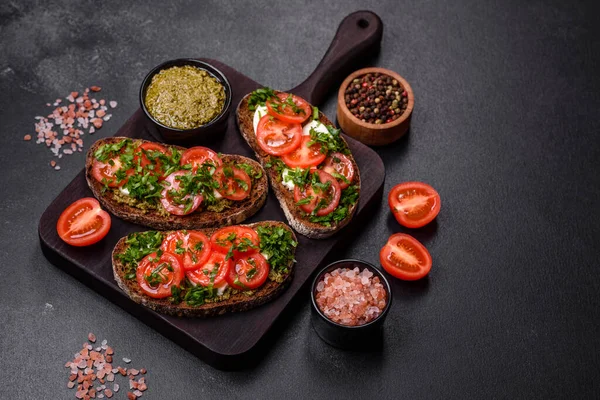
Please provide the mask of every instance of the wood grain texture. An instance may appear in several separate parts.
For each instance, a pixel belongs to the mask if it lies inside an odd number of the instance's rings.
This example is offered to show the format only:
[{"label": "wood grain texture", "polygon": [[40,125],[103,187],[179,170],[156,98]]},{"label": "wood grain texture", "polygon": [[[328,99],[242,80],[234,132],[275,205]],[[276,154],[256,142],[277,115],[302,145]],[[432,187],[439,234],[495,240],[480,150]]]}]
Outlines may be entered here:
[{"label": "wood grain texture", "polygon": [[[129,233],[147,230],[143,227],[113,217],[111,230],[105,239],[87,248],[75,248],[68,245],[59,238],[56,231],[56,223],[61,212],[76,199],[93,195],[88,187],[83,169],[48,207],[41,217],[38,230],[42,249],[46,257],[53,263],[126,310],[181,346],[217,368],[234,369],[242,366],[249,361],[252,350],[298,292],[341,239],[360,228],[361,222],[370,218],[372,207],[378,206],[381,201],[385,171],[382,161],[373,150],[346,136],[348,143],[363,176],[369,178],[364,180],[357,212],[351,223],[335,236],[324,240],[313,240],[298,235],[299,244],[296,254],[297,261],[294,278],[288,289],[276,300],[250,311],[205,319],[183,318],[159,314],[132,301],[117,285],[112,273],[111,253],[118,240]],[[348,62],[362,59],[371,52],[374,42],[378,47],[381,36],[374,40],[373,33],[367,30],[362,38],[370,44],[368,49],[363,46],[364,42],[355,35],[351,37],[339,37],[341,26],[325,59]],[[329,71],[345,69],[334,63],[322,62],[317,69],[306,82],[298,86],[303,91],[297,92],[316,105],[320,105],[333,80],[322,78]],[[226,131],[222,138],[211,143],[198,143],[212,148],[216,151],[252,157],[252,151],[237,130],[234,113],[231,113]],[[156,141],[160,141],[160,136],[155,125],[146,118],[142,111],[138,109],[115,135]],[[214,60],[205,60],[220,69],[230,81],[233,93],[232,103],[237,105],[243,96],[261,85],[226,65]],[[270,192],[264,207],[245,223],[267,220],[287,221],[275,196]],[[374,30],[382,31],[381,20],[374,14],[362,11],[351,15],[343,21],[368,18]],[[339,55],[353,53],[350,58]],[[347,39],[352,43],[342,46]]]},{"label": "wood grain texture", "polygon": [[[342,130],[348,135],[365,144],[375,146],[380,146],[389,144],[399,139],[408,131],[414,106],[414,94],[412,88],[404,78],[395,72],[384,68],[373,67],[358,70],[349,75],[343,82],[338,90],[337,113],[338,122]],[[388,75],[399,81],[407,93],[408,102],[407,107],[401,117],[391,123],[381,124],[380,125],[364,122],[353,115],[345,104],[344,94],[346,89],[352,80],[370,73],[379,73]]]}]

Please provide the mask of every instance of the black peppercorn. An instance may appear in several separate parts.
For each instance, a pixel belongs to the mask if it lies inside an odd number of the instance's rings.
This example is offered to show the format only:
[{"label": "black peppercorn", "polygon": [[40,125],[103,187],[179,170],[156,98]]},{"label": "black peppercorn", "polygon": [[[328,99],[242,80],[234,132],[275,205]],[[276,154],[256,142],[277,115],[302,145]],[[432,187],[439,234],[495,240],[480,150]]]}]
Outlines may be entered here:
[{"label": "black peppercorn", "polygon": [[344,99],[349,110],[356,117],[367,123],[382,124],[391,122],[399,118],[407,107],[408,99],[408,94],[400,82],[388,75],[377,73],[363,75],[354,79],[346,89]]}]

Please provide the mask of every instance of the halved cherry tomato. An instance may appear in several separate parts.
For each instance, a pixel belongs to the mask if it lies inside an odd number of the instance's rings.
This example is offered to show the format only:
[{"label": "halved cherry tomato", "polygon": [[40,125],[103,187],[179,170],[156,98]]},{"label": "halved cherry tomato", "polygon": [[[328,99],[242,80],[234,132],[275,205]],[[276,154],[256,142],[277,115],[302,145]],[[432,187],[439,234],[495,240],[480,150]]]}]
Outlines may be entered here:
[{"label": "halved cherry tomato", "polygon": [[234,258],[227,279],[228,284],[235,289],[240,290],[256,289],[264,284],[269,274],[269,265],[266,259],[259,253],[254,253],[238,258]]},{"label": "halved cherry tomato", "polygon": [[[116,156],[105,163],[98,160],[94,158],[92,165],[92,175],[97,181],[110,187],[119,187],[123,185],[127,182],[127,178],[120,181],[117,179],[116,174],[122,167],[122,163],[120,160],[120,156]],[[127,175],[129,175],[134,171],[127,171]]]},{"label": "halved cherry tomato", "polygon": [[208,148],[200,146],[196,146],[188,149],[183,152],[180,163],[182,166],[187,164],[191,164],[194,171],[204,163],[209,162],[218,166],[222,165],[222,161],[216,152]]},{"label": "halved cherry tomato", "polygon": [[213,176],[219,184],[219,188],[216,189],[224,198],[237,201],[242,200],[249,196],[252,186],[251,180],[247,173],[244,170],[229,166],[220,166],[215,172]]},{"label": "halved cherry tomato", "polygon": [[100,208],[99,202],[94,198],[82,198],[69,205],[62,213],[59,218],[57,224],[57,231],[62,240],[71,245],[79,247],[93,244],[99,241],[105,237],[109,231],[111,226],[111,219],[109,214]]},{"label": "halved cherry tomato", "polygon": [[391,235],[386,244],[380,251],[380,261],[385,270],[393,276],[403,280],[417,280],[426,276],[430,271],[432,264],[432,260],[430,254],[426,248],[412,236],[400,233]]},{"label": "halved cherry tomato", "polygon": [[168,252],[163,252],[159,258],[156,253],[150,254],[139,262],[136,272],[136,279],[138,284],[144,293],[150,297],[155,298],[163,298],[171,296],[171,288],[174,286],[179,286],[184,275],[180,262],[177,256]]},{"label": "halved cherry tomato", "polygon": [[[338,181],[342,190],[348,188],[353,179],[355,174],[354,166],[350,158],[343,154],[335,151],[328,156],[323,165],[323,170],[335,177]],[[336,174],[342,176],[340,177],[336,176]]]},{"label": "halved cherry tomato", "polygon": [[150,142],[146,142],[141,145],[135,150],[134,163],[136,165],[138,165],[138,161],[141,157],[140,165],[143,167],[146,167],[152,164],[153,165],[152,170],[154,174],[162,177],[164,173],[162,166],[162,162],[158,158],[159,154],[156,153],[159,152],[168,156],[170,155],[170,151],[166,147],[161,145],[157,143]]},{"label": "halved cherry tomato", "polygon": [[191,282],[196,285],[207,286],[211,284],[215,287],[221,287],[225,282],[231,266],[231,259],[225,260],[225,254],[217,252],[212,252],[206,263],[195,269],[186,272],[186,275]]},{"label": "halved cherry tomato", "polygon": [[178,171],[170,174],[165,180],[168,184],[161,193],[161,203],[167,212],[176,215],[186,215],[196,210],[200,205],[203,199],[203,196],[199,194],[192,196],[189,194],[180,199],[172,195],[171,191],[179,192],[180,188],[180,180],[175,178],[187,174],[183,171]]},{"label": "halved cherry tomato", "polygon": [[410,228],[419,228],[429,223],[439,214],[441,203],[440,196],[434,188],[427,184],[419,182],[406,182],[397,185],[391,190],[388,196],[388,200],[389,206],[393,214],[399,223],[404,226]]},{"label": "halved cherry tomato", "polygon": [[324,191],[319,188],[315,188],[309,183],[303,189],[295,185],[294,192],[294,199],[296,203],[302,203],[298,206],[306,213],[312,213],[318,205],[319,208],[316,213],[317,216],[323,216],[333,212],[338,205],[341,195],[341,189],[339,184],[335,178],[322,170],[312,169],[311,173],[317,173],[319,176],[319,181],[323,184],[329,184],[329,187]]},{"label": "halved cherry tomato", "polygon": [[299,124],[283,122],[267,114],[260,119],[257,128],[257,141],[262,150],[269,154],[277,156],[289,153],[298,147],[301,143],[302,131],[302,126]]},{"label": "halved cherry tomato", "polygon": [[266,105],[269,114],[282,121],[292,123],[301,124],[310,116],[312,112],[310,104],[303,99],[292,94],[284,93],[280,93],[275,97],[273,97],[266,101]]},{"label": "halved cherry tomato", "polygon": [[240,226],[228,226],[220,229],[213,233],[210,240],[211,242],[211,248],[215,251],[227,254],[233,244],[234,247],[233,255],[237,257],[258,251],[259,245],[259,237],[256,231],[248,227]]},{"label": "halved cherry tomato", "polygon": [[322,150],[321,144],[315,143],[310,146],[307,146],[311,140],[310,136],[303,136],[300,146],[291,152],[282,156],[282,159],[286,165],[292,168],[298,167],[303,168],[315,167],[325,160],[326,154],[320,151]]}]

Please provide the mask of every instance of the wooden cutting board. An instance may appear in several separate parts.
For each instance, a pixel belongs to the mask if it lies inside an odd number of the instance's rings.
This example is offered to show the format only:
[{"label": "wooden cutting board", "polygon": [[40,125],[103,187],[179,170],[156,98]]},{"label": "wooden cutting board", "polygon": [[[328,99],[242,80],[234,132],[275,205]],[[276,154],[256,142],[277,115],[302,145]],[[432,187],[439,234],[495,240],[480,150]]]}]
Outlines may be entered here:
[{"label": "wooden cutting board", "polygon": [[[207,319],[182,318],[159,314],[132,301],[119,289],[113,277],[111,259],[112,248],[120,238],[134,232],[149,229],[113,217],[111,230],[104,240],[89,247],[77,248],[67,245],[57,236],[56,225],[59,215],[70,204],[79,198],[93,196],[86,183],[83,169],[49,206],[42,215],[39,226],[39,234],[42,250],[50,261],[129,312],[164,335],[215,367],[225,369],[239,368],[255,357],[255,348],[275,321],[285,310],[289,303],[338,243],[370,217],[372,210],[380,204],[385,173],[382,161],[374,151],[349,137],[345,137],[358,164],[362,178],[361,196],[357,212],[351,223],[339,233],[326,240],[312,240],[300,235],[296,256],[297,261],[294,280],[282,296],[267,304],[253,310]],[[342,21],[328,51],[314,72],[301,84],[290,91],[306,99],[314,105],[320,105],[329,91],[335,91],[340,82],[354,69],[379,50],[383,28],[380,18],[372,12],[360,11],[351,14]],[[216,151],[253,157],[253,153],[240,134],[235,119],[235,111],[239,102],[244,95],[262,86],[239,72],[216,60],[205,60],[224,72],[232,87],[233,99],[227,130],[222,139],[208,145]],[[158,141],[161,136],[139,108],[115,135]],[[264,207],[246,222],[266,220],[279,220],[287,222],[274,194],[270,193]]]}]

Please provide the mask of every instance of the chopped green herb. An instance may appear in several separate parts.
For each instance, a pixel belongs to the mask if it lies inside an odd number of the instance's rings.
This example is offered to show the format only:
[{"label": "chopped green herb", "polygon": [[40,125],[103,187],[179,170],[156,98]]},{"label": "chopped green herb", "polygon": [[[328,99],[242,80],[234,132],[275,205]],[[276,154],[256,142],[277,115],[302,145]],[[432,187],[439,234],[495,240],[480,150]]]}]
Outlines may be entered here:
[{"label": "chopped green herb", "polygon": [[309,196],[307,197],[302,199],[297,202],[296,201],[296,205],[304,205],[308,204],[312,201],[314,197],[313,196]]},{"label": "chopped green herb", "polygon": [[171,295],[169,298],[170,302],[174,304],[180,304],[183,299],[182,296],[182,287],[173,285],[171,288]]},{"label": "chopped green herb", "polygon": [[325,125],[329,133],[318,131],[313,128],[310,129],[310,136],[311,140],[307,144],[307,146],[311,146],[314,144],[321,144],[321,153],[327,154],[331,152],[340,152],[346,154],[351,153],[341,137],[341,130],[337,129],[330,125]]},{"label": "chopped green herb", "polygon": [[268,225],[266,226],[258,226],[256,230],[259,236],[260,242],[260,251],[268,256],[268,261],[272,269],[278,272],[287,273],[289,264],[294,260],[294,250],[298,243],[294,240],[291,232],[282,226]]},{"label": "chopped green herb", "polygon": [[248,103],[248,110],[255,111],[257,106],[264,106],[268,99],[275,96],[275,94],[273,90],[267,87],[263,87],[252,92],[249,98]]},{"label": "chopped green herb", "polygon": [[315,216],[316,212],[314,211],[310,214],[309,219],[311,222],[323,224],[325,226],[331,226],[331,224],[339,222],[347,218],[349,212],[352,206],[358,201],[359,191],[357,185],[352,185],[342,191],[338,207],[332,212],[323,216]]},{"label": "chopped green herb", "polygon": [[115,143],[111,143],[105,144],[99,147],[94,153],[94,157],[100,161],[104,162],[111,158],[112,158],[119,154],[124,147],[129,145],[133,142],[129,139],[127,139],[120,142]]},{"label": "chopped green herb", "polygon": [[245,191],[248,191],[249,188],[247,182],[246,182],[243,180],[238,178],[234,178],[235,182]]},{"label": "chopped green herb", "polygon": [[120,260],[124,265],[127,268],[126,279],[131,279],[135,278],[135,270],[137,267],[138,262],[146,256],[155,252],[158,252],[163,239],[162,232],[152,231],[136,233],[129,235],[125,242],[127,246],[124,252],[116,255],[116,258]]},{"label": "chopped green herb", "polygon": [[254,170],[254,169],[250,164],[244,163],[242,163],[237,165],[237,167],[245,171],[248,175],[250,177],[256,180],[261,178],[262,176],[262,170]]},{"label": "chopped green herb", "polygon": [[248,281],[249,280],[253,278],[256,274],[257,273],[257,269],[253,267],[246,273],[246,277]]}]

